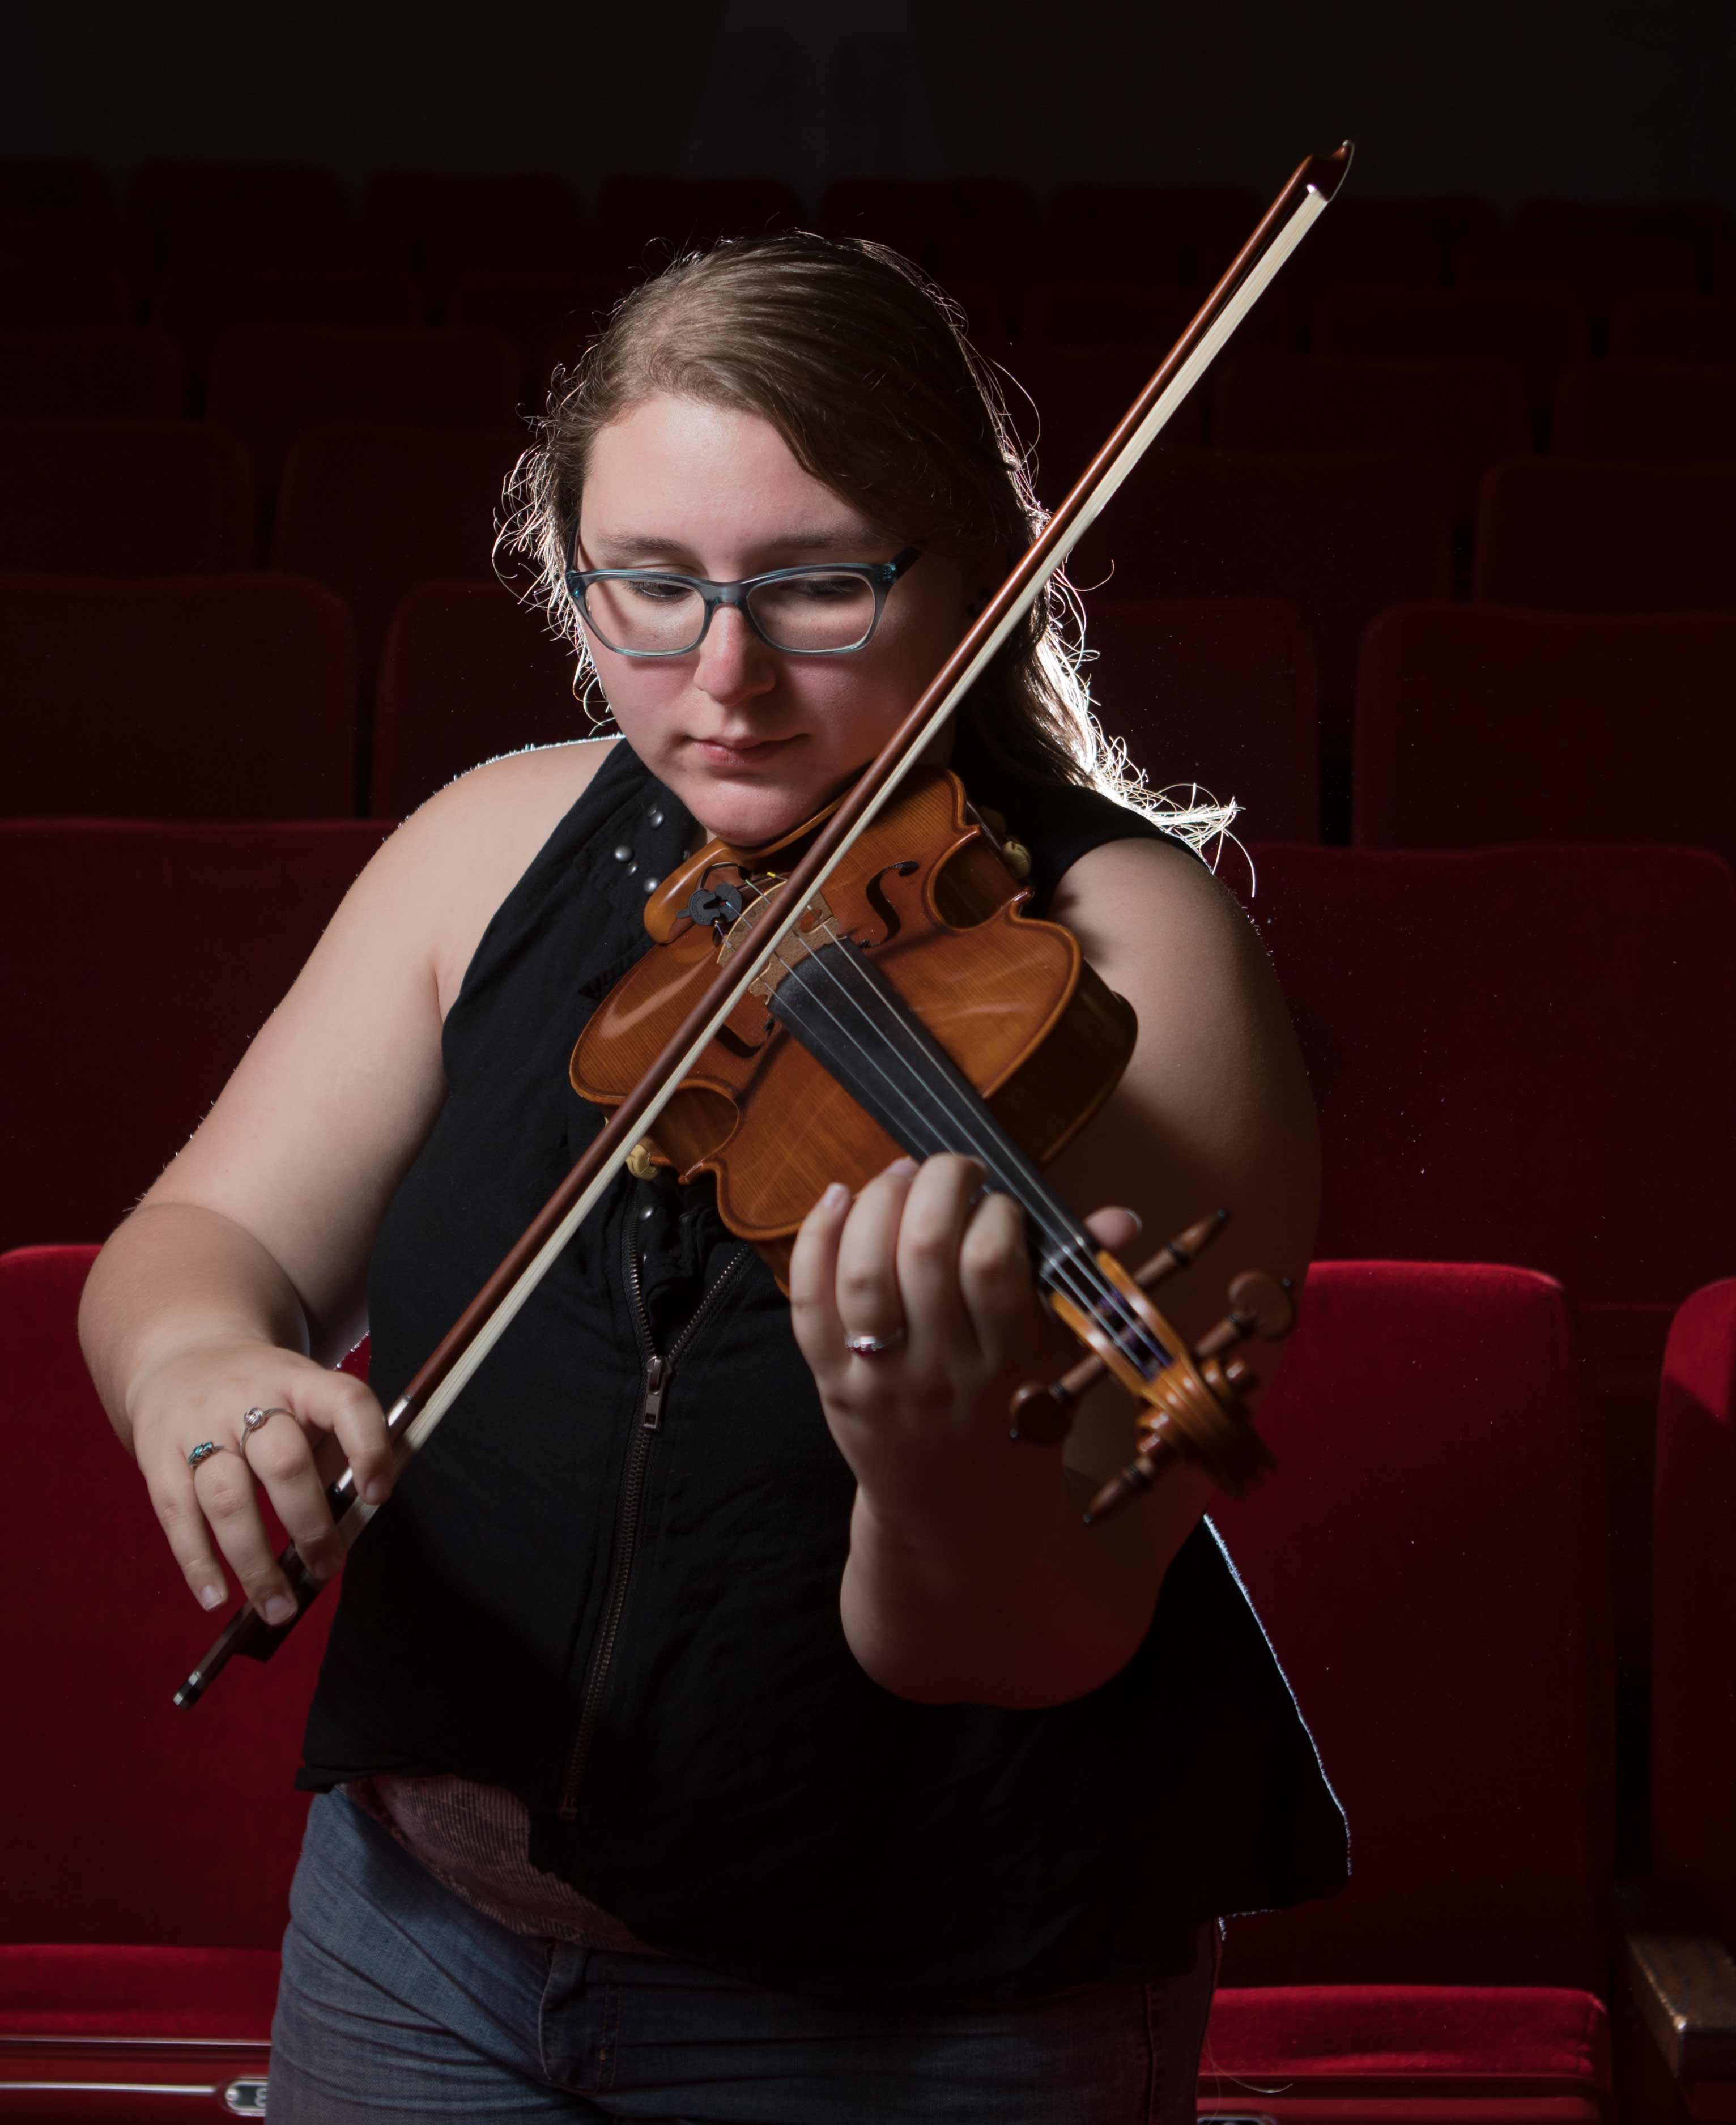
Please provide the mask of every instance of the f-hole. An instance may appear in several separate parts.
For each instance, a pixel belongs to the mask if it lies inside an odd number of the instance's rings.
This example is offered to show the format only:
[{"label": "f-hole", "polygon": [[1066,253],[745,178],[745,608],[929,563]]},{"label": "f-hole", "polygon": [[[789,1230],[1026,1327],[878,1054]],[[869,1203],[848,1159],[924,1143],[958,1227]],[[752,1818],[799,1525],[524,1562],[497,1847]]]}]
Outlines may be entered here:
[{"label": "f-hole", "polygon": [[890,943],[902,930],[902,917],[888,897],[880,881],[889,876],[908,877],[921,867],[916,860],[906,860],[887,868],[870,879],[864,889],[870,904],[884,924],[883,934],[876,939],[858,939],[865,949]]}]

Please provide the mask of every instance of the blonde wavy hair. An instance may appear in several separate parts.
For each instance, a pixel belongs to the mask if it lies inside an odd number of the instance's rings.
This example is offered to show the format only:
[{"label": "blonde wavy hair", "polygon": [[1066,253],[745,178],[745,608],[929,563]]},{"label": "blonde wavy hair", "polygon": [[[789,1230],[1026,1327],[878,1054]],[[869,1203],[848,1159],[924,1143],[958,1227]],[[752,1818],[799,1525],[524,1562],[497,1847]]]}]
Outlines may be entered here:
[{"label": "blonde wavy hair", "polygon": [[[903,543],[933,544],[955,554],[985,596],[1006,574],[1046,521],[994,373],[968,342],[959,309],[908,260],[883,245],[798,232],[730,241],[680,257],[624,297],[575,365],[556,370],[535,438],[508,478],[495,562],[514,556],[535,577],[526,594],[580,657],[575,690],[587,698],[596,676],[564,572],[591,446],[597,433],[650,395],[665,392],[762,416],[777,429],[800,465]],[[1084,674],[1083,610],[1059,574],[967,695],[958,713],[960,745],[1020,777],[1088,787],[1142,812],[1199,849],[1225,835],[1237,808],[1153,790],[1097,720]]]}]

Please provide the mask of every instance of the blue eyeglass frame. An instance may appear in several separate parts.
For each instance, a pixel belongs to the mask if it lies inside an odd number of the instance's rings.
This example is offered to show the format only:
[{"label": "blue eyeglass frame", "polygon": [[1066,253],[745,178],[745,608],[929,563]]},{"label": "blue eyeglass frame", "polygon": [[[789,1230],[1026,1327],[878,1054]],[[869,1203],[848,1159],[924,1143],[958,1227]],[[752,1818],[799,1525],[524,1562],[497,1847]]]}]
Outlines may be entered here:
[{"label": "blue eyeglass frame", "polygon": [[[571,565],[576,549],[577,523],[569,534],[565,580],[568,593],[600,640],[616,655],[647,662],[690,655],[701,645],[717,609],[727,605],[738,609],[757,637],[778,655],[828,657],[853,653],[866,646],[879,626],[889,591],[927,549],[913,544],[885,563],[816,563],[775,570],[732,582],[716,582],[660,568],[578,569]],[[854,573],[867,581],[875,593],[875,610],[864,634],[854,643],[833,649],[791,649],[773,641],[757,620],[747,601],[749,591],[762,584],[807,575]],[[601,633],[585,604],[585,591],[598,580],[677,582],[700,594],[704,609],[701,629],[693,641],[679,649],[656,651],[620,648]]]}]

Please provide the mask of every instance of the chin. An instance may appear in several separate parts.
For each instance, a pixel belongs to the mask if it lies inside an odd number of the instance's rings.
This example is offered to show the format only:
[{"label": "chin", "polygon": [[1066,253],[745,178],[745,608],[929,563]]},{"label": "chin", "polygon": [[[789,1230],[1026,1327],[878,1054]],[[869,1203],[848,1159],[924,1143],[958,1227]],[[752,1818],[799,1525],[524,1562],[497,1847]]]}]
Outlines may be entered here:
[{"label": "chin", "polygon": [[845,778],[804,775],[800,782],[672,771],[665,779],[710,836],[750,847],[779,839],[822,810]]}]

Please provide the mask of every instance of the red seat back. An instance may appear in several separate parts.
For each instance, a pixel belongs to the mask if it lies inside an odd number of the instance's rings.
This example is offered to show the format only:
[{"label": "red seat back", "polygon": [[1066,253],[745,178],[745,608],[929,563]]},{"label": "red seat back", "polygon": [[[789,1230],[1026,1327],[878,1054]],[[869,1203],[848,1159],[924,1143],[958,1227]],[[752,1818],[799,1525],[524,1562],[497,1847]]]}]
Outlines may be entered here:
[{"label": "red seat back", "polygon": [[1736,362],[1719,365],[1617,360],[1578,365],[1564,376],[1555,399],[1552,445],[1558,454],[1583,458],[1692,460],[1736,459]]},{"label": "red seat back", "polygon": [[1696,1892],[1726,1939],[1736,1939],[1736,1813],[1731,1807],[1731,1772],[1736,1760],[1736,1280],[1725,1279],[1698,1291],[1683,1304],[1671,1329],[1658,1410],[1653,1530],[1652,1859],[1659,1874]]},{"label": "red seat back", "polygon": [[135,252],[143,266],[242,258],[265,266],[332,266],[358,263],[356,220],[347,188],[336,171],[303,163],[163,158],[144,162],[135,171],[129,191],[128,218]]},{"label": "red seat back", "polygon": [[368,242],[383,262],[419,269],[432,288],[443,291],[462,273],[477,270],[537,270],[554,259],[573,259],[581,247],[583,227],[578,200],[564,177],[546,172],[465,172],[398,168],[376,170],[369,180],[363,205],[363,224]]},{"label": "red seat back", "polygon": [[84,1368],[75,1332],[78,1301],[94,1247],[30,1247],[0,1256],[0,1406],[11,1482],[31,1509],[15,1515],[3,1562],[7,1609],[29,1623],[11,1633],[7,1681],[14,1699],[6,1805],[0,1807],[0,1865],[7,1939],[271,1948],[278,1944],[307,1802],[293,1790],[303,1718],[333,1605],[328,1595],[266,1666],[238,1661],[195,1710],[176,1710],[172,1694],[221,1627],[196,1604],[154,1516],[139,1469],[115,1438]]},{"label": "red seat back", "polygon": [[1319,730],[1314,649],[1299,610],[1284,601],[1238,599],[1173,602],[1106,602],[1087,601],[1087,646],[1098,653],[1087,668],[1097,712],[1109,735],[1123,740],[1153,789],[1168,788],[1178,803],[1189,803],[1191,784],[1222,802],[1234,796],[1244,808],[1236,831],[1266,837],[1313,841],[1319,836]]},{"label": "red seat back", "polygon": [[1612,1863],[1613,1737],[1602,1466],[1566,1297],[1553,1281],[1523,1269],[1328,1260],[1311,1270],[1290,1348],[1259,1419],[1279,1468],[1243,1501],[1214,1505],[1214,1516],[1283,1663],[1349,1820],[1352,1879],[1340,1896],[1286,1913],[1231,1921],[1224,1976],[1229,1983],[1462,1982],[1599,1986],[1602,1974],[1600,1892]]},{"label": "red seat back", "polygon": [[575,653],[550,639],[540,612],[521,605],[514,594],[500,584],[436,582],[421,585],[399,605],[385,640],[375,709],[370,813],[376,817],[402,817],[455,775],[502,752],[593,735],[592,723],[573,692]]},{"label": "red seat back", "polygon": [[194,1130],[257,1030],[290,985],[347,889],[384,836],[384,827],[365,822],[172,825],[106,821],[0,822],[0,906],[6,910],[10,979],[2,1246],[107,1234]]},{"label": "red seat back", "polygon": [[122,326],[45,326],[0,331],[0,405],[41,421],[132,420],[160,422],[177,421],[186,410],[184,366],[179,348],[163,331]]},{"label": "red seat back", "polygon": [[315,585],[286,577],[238,576],[126,581],[91,577],[0,577],[0,686],[24,712],[5,790],[8,808],[19,814],[72,813],[167,818],[347,817],[353,809],[354,676],[351,624],[341,600]]},{"label": "red seat back", "polygon": [[1696,465],[1537,459],[1496,465],[1484,478],[1479,503],[1474,585],[1479,601],[1580,612],[1729,610],[1736,602],[1736,464]]},{"label": "red seat back", "polygon": [[[1357,685],[1354,839],[1371,846],[1460,847],[1529,840],[1644,841],[1660,837],[1710,848],[1736,861],[1736,822],[1728,795],[1736,773],[1736,733],[1708,707],[1727,693],[1736,661],[1736,615],[1602,616],[1538,613],[1496,607],[1426,604],[1398,607],[1378,617],[1366,634]],[[1648,777],[1668,780],[1668,811],[1650,802]],[[1644,733],[1644,761],[1636,757],[1636,735]]]},{"label": "red seat back", "polygon": [[442,579],[493,580],[492,551],[503,483],[527,438],[508,429],[453,431],[356,425],[314,427],[298,436],[285,464],[270,550],[273,568],[325,582],[347,600],[354,620],[362,698],[370,695],[386,629],[399,602],[417,583]]},{"label": "red seat back", "polygon": [[1562,370],[1590,352],[1588,303],[1581,292],[1571,286],[1545,282],[1515,287],[1445,289],[1401,286],[1373,281],[1333,286],[1320,299],[1314,313],[1313,347],[1321,356],[1387,361],[1493,360],[1515,364],[1524,379],[1529,404],[1546,408]]},{"label": "red seat back", "polygon": [[224,430],[206,422],[0,422],[0,570],[120,575],[224,572],[249,568],[253,559],[253,487],[249,459],[240,441]]},{"label": "red seat back", "polygon": [[1644,299],[1617,305],[1611,323],[1611,353],[1623,360],[1722,364],[1736,363],[1736,299],[1729,295],[1668,294],[1654,292]]},{"label": "red seat back", "polygon": [[1086,587],[1109,581],[1117,598],[1164,599],[1251,596],[1285,599],[1300,607],[1320,651],[1321,721],[1328,756],[1347,753],[1356,645],[1366,623],[1388,604],[1449,594],[1451,523],[1444,478],[1432,460],[1401,455],[1255,454],[1178,450],[1149,455],[1077,549],[1068,568],[1073,581]]},{"label": "red seat back", "polygon": [[[1665,1309],[1736,1260],[1736,879],[1716,856],[1677,848],[1525,845],[1454,854],[1255,844],[1255,913],[1293,1012],[1323,1119],[1326,1190],[1316,1252],[1332,1257],[1511,1260],[1557,1276],[1581,1303]],[[1659,1097],[1660,1028],[1668,1028],[1668,1097]]]},{"label": "red seat back", "polygon": [[261,479],[274,483],[291,439],[305,428],[331,422],[379,422],[436,430],[471,429],[510,421],[517,397],[519,365],[510,342],[494,332],[472,329],[375,331],[262,324],[234,326],[220,336],[212,352],[208,398],[209,417],[229,425],[250,445]]},{"label": "red seat back", "polygon": [[1474,511],[1478,479],[1490,464],[1530,448],[1530,426],[1521,375],[1512,362],[1475,360],[1393,361],[1309,357],[1246,352],[1226,364],[1217,387],[1213,437],[1224,447],[1261,450],[1401,450],[1437,459],[1449,479],[1455,516],[1468,523]]}]

